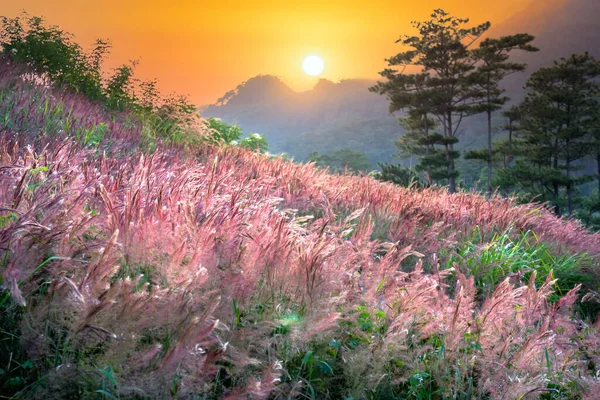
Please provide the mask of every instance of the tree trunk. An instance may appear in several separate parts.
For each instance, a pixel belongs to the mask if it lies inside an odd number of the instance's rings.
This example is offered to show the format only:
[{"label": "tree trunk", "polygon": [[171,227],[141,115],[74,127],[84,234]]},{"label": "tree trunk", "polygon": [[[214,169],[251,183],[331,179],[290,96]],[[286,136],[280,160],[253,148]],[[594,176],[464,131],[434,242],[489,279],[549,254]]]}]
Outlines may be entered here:
[{"label": "tree trunk", "polygon": [[600,197],[600,152],[596,154],[597,160],[597,164],[598,182],[598,194]]},{"label": "tree trunk", "polygon": [[[558,170],[558,137],[556,137],[555,140],[555,154],[553,162],[553,168],[557,170]],[[559,186],[557,182],[553,182],[553,186],[555,198],[555,201],[558,201],[559,197]],[[560,206],[557,203],[555,206],[555,212],[557,216],[560,216],[561,214]]]},{"label": "tree trunk", "polygon": [[[492,155],[493,151],[492,146],[492,113],[489,108],[487,112],[488,122],[488,196],[491,197],[492,193]],[[489,91],[488,89],[488,105],[489,103]]]},{"label": "tree trunk", "polygon": [[567,203],[568,215],[572,217],[573,211],[572,191],[571,178],[571,174],[570,161],[567,160],[566,164],[567,182],[566,188],[567,192]]},{"label": "tree trunk", "polygon": [[424,135],[426,139],[426,146],[425,150],[427,156],[428,155],[430,154],[430,146],[428,138],[429,127],[428,122],[428,116],[427,112],[425,112],[424,117]]},{"label": "tree trunk", "polygon": [[452,193],[456,193],[456,183],[454,173],[455,175],[455,170],[454,159],[452,158],[453,148],[453,144],[449,144],[448,149],[449,147],[449,152],[446,154],[449,154],[449,164],[448,168],[449,180],[449,192]]},{"label": "tree trunk", "polygon": [[[504,160],[504,167],[506,171],[510,168],[512,161],[512,140],[513,130],[512,119],[509,119],[508,132],[507,154]],[[503,190],[504,196],[507,197],[509,196],[509,191],[508,186],[505,186]]]},{"label": "tree trunk", "polygon": [[[446,158],[448,166],[448,177],[449,193],[456,193],[456,184],[454,175],[455,171],[455,168],[453,154],[453,143],[449,142],[450,143],[446,143]],[[452,137],[452,116],[449,112],[447,118],[448,121],[446,129],[447,133],[446,136],[449,141]]]},{"label": "tree trunk", "polygon": [[572,217],[573,211],[572,193],[571,176],[571,168],[570,151],[570,147],[569,138],[566,141],[566,168],[567,182],[566,186],[567,196],[567,203],[568,215]]},{"label": "tree trunk", "polygon": [[513,130],[512,119],[509,123],[509,130],[508,145],[508,149],[507,160],[505,166],[507,168],[511,167],[512,161],[512,140]]}]

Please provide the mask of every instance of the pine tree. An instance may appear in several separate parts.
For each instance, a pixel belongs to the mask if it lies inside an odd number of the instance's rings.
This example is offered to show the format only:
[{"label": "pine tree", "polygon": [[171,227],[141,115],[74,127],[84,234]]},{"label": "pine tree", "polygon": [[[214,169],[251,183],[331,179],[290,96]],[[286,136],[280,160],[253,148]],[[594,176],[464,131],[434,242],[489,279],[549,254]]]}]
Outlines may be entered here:
[{"label": "pine tree", "polygon": [[488,147],[486,153],[474,152],[469,154],[470,158],[478,158],[487,161],[487,189],[490,196],[493,190],[492,185],[492,162],[493,152],[492,135],[493,131],[492,120],[492,114],[502,108],[509,98],[504,95],[505,90],[500,87],[500,82],[507,76],[513,73],[525,70],[526,64],[509,61],[510,53],[516,50],[534,52],[539,50],[530,44],[535,39],[531,35],[522,33],[496,39],[490,38],[484,40],[477,49],[473,50],[471,54],[474,62],[479,64],[475,73],[471,74],[472,84],[481,90],[483,101],[478,107],[479,111],[487,114],[487,131]]},{"label": "pine tree", "polygon": [[522,112],[521,108],[517,106],[512,106],[512,107],[502,112],[502,116],[506,118],[507,121],[503,128],[508,132],[508,136],[505,145],[501,147],[502,153],[504,156],[504,167],[505,169],[509,168],[512,164],[514,156],[514,147],[517,136],[521,129],[519,122],[521,120]]},{"label": "pine tree", "polygon": [[[453,147],[458,141],[457,134],[464,117],[478,112],[475,107],[481,96],[480,91],[473,87],[470,76],[475,68],[469,48],[490,28],[490,22],[467,28],[469,20],[454,17],[438,8],[433,13],[430,20],[422,22],[414,22],[413,26],[419,31],[419,36],[403,36],[397,42],[412,49],[396,55],[387,60],[389,67],[379,74],[388,81],[378,83],[369,90],[387,96],[391,103],[390,112],[409,109],[423,116],[423,121],[428,121],[429,116],[435,118],[441,127],[443,134],[438,142],[443,148],[445,160],[445,174],[451,194],[456,191],[456,178],[458,174],[455,167],[455,161],[459,154]],[[407,73],[407,69],[414,67],[421,70],[416,73]]]},{"label": "pine tree", "polygon": [[[521,137],[522,130],[520,124],[522,109],[516,105],[504,111],[500,114],[507,120],[502,129],[507,133],[506,139],[494,142],[493,155],[500,165],[496,170],[492,180],[492,186],[500,188],[506,197],[511,191],[518,183],[515,179],[512,168],[515,164],[515,158],[520,155],[525,156],[524,147],[524,141]],[[487,154],[487,148],[483,151]]]},{"label": "pine tree", "polygon": [[[597,79],[600,75],[600,63],[587,53],[562,59],[550,67],[540,69],[531,76],[526,85],[529,92],[521,106],[522,110],[521,126],[526,143],[525,154],[525,163],[520,163],[519,168],[529,169],[528,174],[536,178],[544,196],[552,202],[558,215],[562,214],[561,206],[566,206],[568,215],[573,215],[576,190],[578,185],[591,179],[574,173],[580,168],[578,161],[589,155],[596,155],[593,139],[598,102],[597,97],[600,92],[600,87]],[[524,178],[522,174],[516,174],[519,184],[531,181],[531,177]],[[563,187],[566,199],[561,198]]]}]

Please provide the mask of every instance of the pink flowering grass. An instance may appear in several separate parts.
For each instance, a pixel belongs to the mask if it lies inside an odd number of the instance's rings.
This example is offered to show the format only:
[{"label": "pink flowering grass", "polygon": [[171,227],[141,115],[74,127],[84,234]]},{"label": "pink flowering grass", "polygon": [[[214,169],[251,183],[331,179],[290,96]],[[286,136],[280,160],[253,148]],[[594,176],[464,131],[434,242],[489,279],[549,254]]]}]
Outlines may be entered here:
[{"label": "pink flowering grass", "polygon": [[[0,268],[3,290],[0,294],[0,369],[0,391],[19,398],[79,398],[83,397],[148,398],[516,398],[547,396],[591,396],[597,391],[599,328],[576,311],[584,288],[599,282],[594,267],[600,254],[600,236],[587,232],[575,221],[558,219],[539,204],[516,205],[512,200],[466,193],[451,195],[441,188],[411,190],[359,176],[333,175],[315,168],[234,148],[202,147],[187,149],[159,144],[152,154],[140,150],[141,127],[127,124],[127,115],[111,116],[91,103],[39,83],[19,82],[13,68],[0,70],[0,87],[11,87],[0,103],[6,121],[0,134]],[[499,233],[517,238],[528,230],[555,255],[586,253],[586,282],[577,282],[549,302],[558,285],[553,275],[533,269],[504,274],[482,299],[468,260],[454,264],[454,249],[473,239],[474,229],[479,235],[472,260],[491,245]],[[106,129],[93,147],[77,136],[77,128],[105,123]],[[71,110],[54,118],[41,108],[46,101]],[[62,128],[48,132],[50,122]]]}]

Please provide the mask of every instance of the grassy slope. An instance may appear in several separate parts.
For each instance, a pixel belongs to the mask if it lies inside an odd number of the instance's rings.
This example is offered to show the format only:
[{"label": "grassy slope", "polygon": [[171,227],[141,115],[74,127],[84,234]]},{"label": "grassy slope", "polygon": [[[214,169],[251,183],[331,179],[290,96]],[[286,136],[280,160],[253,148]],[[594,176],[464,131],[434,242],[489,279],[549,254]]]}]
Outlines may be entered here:
[{"label": "grassy slope", "polygon": [[[595,264],[600,254],[600,236],[587,233],[576,222],[559,220],[537,205],[515,206],[511,201],[462,193],[450,196],[442,189],[409,190],[363,177],[330,175],[309,165],[294,164],[233,148],[202,148],[187,151],[161,146],[151,156],[137,150],[148,137],[143,125],[124,115],[111,116],[79,97],[18,80],[13,67],[0,67],[0,268],[4,290],[0,295],[0,392],[28,398],[162,398],[246,398],[301,396],[320,398],[428,398],[481,396],[518,398],[524,394],[553,396],[594,392],[598,329],[579,320],[573,312],[578,282],[596,290]],[[550,269],[559,270],[568,283],[554,282]],[[558,288],[560,300],[545,301]]]}]

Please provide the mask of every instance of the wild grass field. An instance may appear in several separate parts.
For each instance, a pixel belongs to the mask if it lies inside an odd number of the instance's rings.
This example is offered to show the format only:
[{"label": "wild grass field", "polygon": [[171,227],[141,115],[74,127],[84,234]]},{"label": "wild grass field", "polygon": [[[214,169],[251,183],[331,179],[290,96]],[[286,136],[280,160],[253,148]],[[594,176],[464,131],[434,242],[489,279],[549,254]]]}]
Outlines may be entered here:
[{"label": "wild grass field", "polygon": [[203,145],[202,138],[209,133],[201,120],[186,126],[184,141],[166,142],[156,121],[139,120],[129,114],[109,112],[79,95],[62,91],[2,60],[0,68],[0,375],[1,398],[50,399],[214,399],[218,398],[409,399],[558,399],[595,398],[600,387],[598,303],[600,236],[586,231],[577,221],[559,219],[539,204],[516,205],[512,200],[462,192],[452,195],[442,188],[404,188],[363,176],[333,175],[310,164],[300,164],[230,146]]}]

